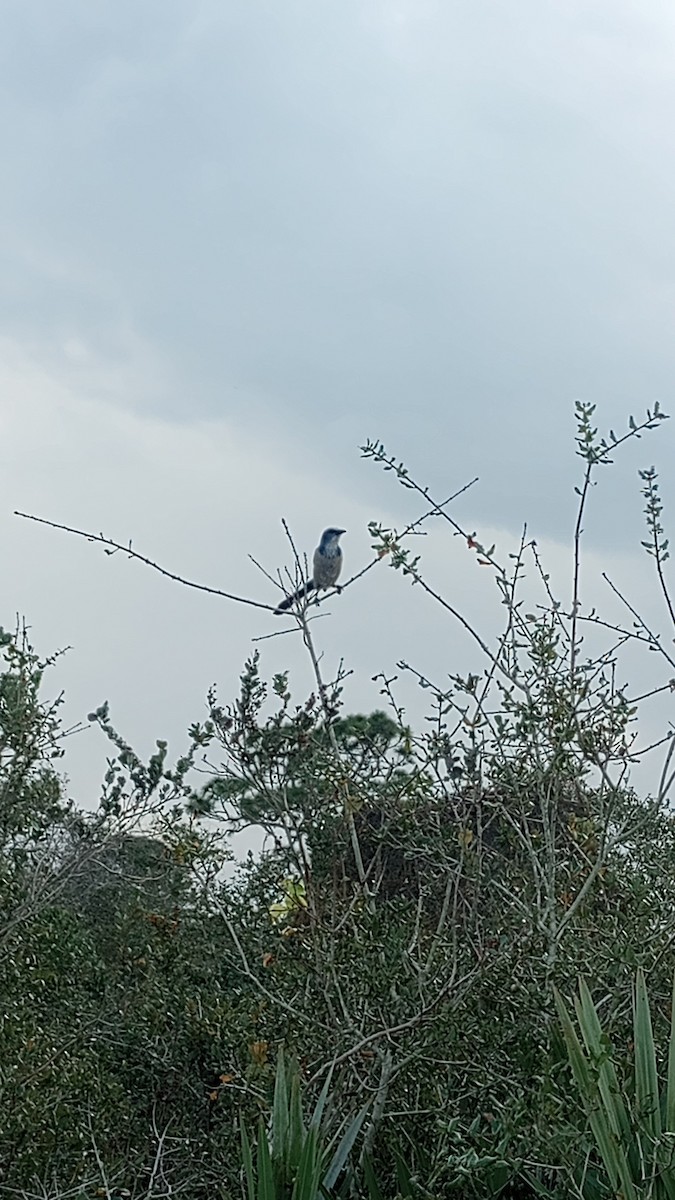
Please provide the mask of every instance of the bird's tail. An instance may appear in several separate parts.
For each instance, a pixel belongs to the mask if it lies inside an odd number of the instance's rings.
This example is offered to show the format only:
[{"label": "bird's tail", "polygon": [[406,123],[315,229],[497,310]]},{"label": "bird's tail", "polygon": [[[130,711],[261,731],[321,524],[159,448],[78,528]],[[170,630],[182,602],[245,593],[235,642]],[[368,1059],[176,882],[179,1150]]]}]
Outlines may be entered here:
[{"label": "bird's tail", "polygon": [[286,597],[277,607],[274,611],[274,615],[279,615],[286,611],[290,608],[299,600],[310,593],[315,587],[314,581],[310,580],[293,594]]}]

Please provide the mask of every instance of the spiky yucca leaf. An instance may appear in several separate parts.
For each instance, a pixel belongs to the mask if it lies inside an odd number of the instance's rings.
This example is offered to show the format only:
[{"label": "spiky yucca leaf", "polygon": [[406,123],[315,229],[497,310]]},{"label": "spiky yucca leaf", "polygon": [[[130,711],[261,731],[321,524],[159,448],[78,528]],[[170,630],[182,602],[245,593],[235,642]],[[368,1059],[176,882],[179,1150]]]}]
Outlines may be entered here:
[{"label": "spiky yucca leaf", "polygon": [[671,1018],[667,1084],[666,1101],[666,1130],[671,1133],[675,1133],[675,974],[673,980],[673,988],[671,996]]},{"label": "spiky yucca leaf", "polygon": [[330,1071],[323,1087],[310,1121],[306,1126],[303,1115],[299,1067],[293,1058],[287,1066],[281,1049],[278,1058],[269,1133],[261,1119],[258,1130],[255,1170],[250,1143],[246,1131],[242,1125],[242,1155],[248,1200],[322,1200],[330,1194],[345,1167],[370,1107],[369,1101],[353,1119],[344,1132],[335,1136],[332,1144],[326,1144],[323,1122],[332,1076]]},{"label": "spiky yucca leaf", "polygon": [[640,967],[637,972],[634,994],[635,1087],[636,1092],[637,1114],[655,1140],[659,1139],[661,1134],[661,1121],[659,1101],[659,1090],[652,1024],[644,973]]},{"label": "spiky yucca leaf", "polygon": [[611,1045],[602,1028],[588,988],[582,979],[579,984],[579,997],[575,1001],[575,1011],[585,1047],[584,1051],[564,1002],[556,990],[555,1000],[572,1070],[612,1191],[627,1200],[675,1200],[675,979],[673,985],[669,1054],[665,1101],[665,1128],[662,1114],[656,1052],[647,989],[643,971],[638,969],[633,995],[634,1069],[634,1089],[628,1105],[620,1088]]},{"label": "spiky yucca leaf", "polygon": [[[554,998],[567,1048],[571,1067],[578,1089],[587,1112],[594,1137],[613,1190],[617,1191],[621,1187],[626,1200],[637,1200],[637,1194],[634,1187],[627,1158],[617,1137],[616,1130],[621,1123],[617,1113],[607,1111],[607,1101],[611,1105],[611,1094],[605,1087],[602,1091],[597,1076],[584,1052],[566,1007],[559,993],[554,989]],[[600,1028],[596,1012],[597,1030],[593,1022],[586,1024],[587,1048],[591,1054],[595,1046],[599,1047],[599,1034]]]}]

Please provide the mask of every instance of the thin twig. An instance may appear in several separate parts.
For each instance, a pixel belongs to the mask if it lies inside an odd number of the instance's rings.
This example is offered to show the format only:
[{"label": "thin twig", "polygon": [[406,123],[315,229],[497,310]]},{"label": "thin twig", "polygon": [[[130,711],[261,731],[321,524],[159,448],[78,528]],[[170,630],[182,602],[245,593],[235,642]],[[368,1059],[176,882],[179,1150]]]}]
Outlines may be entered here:
[{"label": "thin twig", "polygon": [[581,544],[582,524],[587,497],[591,482],[592,471],[594,463],[588,460],[581,492],[574,532],[572,606],[571,615],[570,658],[569,676],[573,685],[576,666],[576,660],[578,648],[577,641],[577,629],[578,613],[580,604],[579,593],[581,558],[580,550]]},{"label": "thin twig", "polygon": [[143,563],[164,576],[189,588],[215,595],[240,603],[274,613],[275,606],[244,597],[213,587],[189,580],[163,567],[146,556],[132,549],[131,543],[125,546],[101,534],[95,534],[30,514],[16,510],[13,515],[82,537],[93,543],[97,543],[110,548],[106,553],[111,554],[119,551],[131,558]]},{"label": "thin twig", "polygon": [[[419,526],[431,517],[441,515],[449,519],[443,510],[452,502],[478,482],[477,476],[452,494],[443,502],[433,505],[428,511],[404,528],[397,537],[399,541],[415,532]],[[343,590],[358,580],[381,561],[383,556],[379,554],[364,567],[357,572],[341,585],[341,590]]]},{"label": "thin twig", "polygon": [[617,597],[633,615],[638,625],[647,635],[653,650],[663,655],[671,666],[675,668],[675,658],[671,657],[664,648],[656,635],[654,635],[644,620],[638,612],[622,593],[605,572],[603,572],[602,577]]}]

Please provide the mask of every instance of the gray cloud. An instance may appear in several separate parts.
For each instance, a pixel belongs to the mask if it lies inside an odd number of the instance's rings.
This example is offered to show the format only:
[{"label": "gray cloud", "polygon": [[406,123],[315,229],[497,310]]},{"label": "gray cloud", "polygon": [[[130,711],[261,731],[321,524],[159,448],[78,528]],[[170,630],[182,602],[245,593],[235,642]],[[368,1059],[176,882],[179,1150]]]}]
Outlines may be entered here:
[{"label": "gray cloud", "polygon": [[[70,0],[47,6],[24,0],[5,6],[0,53],[1,148],[4,170],[0,217],[3,402],[14,422],[3,443],[5,515],[16,505],[145,540],[153,553],[214,583],[245,572],[249,546],[273,564],[284,555],[277,519],[285,513],[309,550],[323,522],[348,526],[351,556],[367,554],[366,520],[408,518],[410,496],[358,461],[356,446],[368,436],[382,437],[439,496],[479,473],[482,482],[457,505],[466,526],[516,533],[525,518],[537,536],[568,537],[574,513],[573,399],[597,400],[599,423],[607,427],[658,399],[669,408],[675,299],[674,190],[675,16],[655,0],[501,4],[420,0],[346,0],[336,3],[119,0],[113,5]],[[8,607],[26,610],[42,641],[84,647],[72,677],[78,714],[93,706],[112,679],[119,700],[139,671],[160,681],[151,704],[127,698],[123,715],[148,738],[195,716],[192,702],[222,669],[231,682],[257,625],[241,614],[226,622],[227,657],[214,663],[225,620],[167,597],[165,590],[93,568],[91,554],[19,530],[5,517],[17,585]],[[628,452],[607,475],[586,525],[590,544],[618,555],[631,549],[629,578],[642,570],[632,552],[642,535],[637,467],[673,459],[673,431],[667,427]],[[387,614],[377,641],[357,601],[348,620],[350,650],[365,672],[389,667],[418,627],[420,657],[433,662],[441,633],[416,621],[387,572],[369,575],[362,602]],[[174,702],[176,672],[189,675],[190,714]],[[460,561],[445,581],[462,599],[466,567]],[[448,670],[474,660],[453,642]],[[182,656],[167,661],[166,642],[177,629]],[[282,638],[269,660],[282,666],[290,640]],[[675,513],[675,489],[665,473],[664,495]],[[221,448],[217,466],[206,467],[213,439]],[[202,630],[197,643],[184,640],[191,621]],[[479,616],[483,611],[472,589],[463,598]]]},{"label": "gray cloud", "polygon": [[[672,328],[674,289],[672,76],[673,20],[658,4],[497,4],[260,3],[120,3],[110,6],[67,0],[57,6],[15,5],[6,16],[2,89],[6,118],[3,152],[10,180],[0,203],[7,267],[1,316],[13,334],[59,340],[65,328],[82,331],[103,353],[124,352],[124,331],[131,330],[171,361],[172,386],[144,401],[180,419],[252,411],[316,449],[327,423],[338,453],[334,469],[347,486],[363,486],[353,456],[355,442],[376,433],[410,456],[442,490],[465,468],[485,479],[476,503],[482,520],[499,511],[517,524],[535,507],[540,523],[558,535],[565,529],[559,492],[571,486],[571,403],[576,396],[597,400],[609,424],[658,397],[666,406],[673,369]],[[615,521],[599,518],[598,537],[615,540]]]}]

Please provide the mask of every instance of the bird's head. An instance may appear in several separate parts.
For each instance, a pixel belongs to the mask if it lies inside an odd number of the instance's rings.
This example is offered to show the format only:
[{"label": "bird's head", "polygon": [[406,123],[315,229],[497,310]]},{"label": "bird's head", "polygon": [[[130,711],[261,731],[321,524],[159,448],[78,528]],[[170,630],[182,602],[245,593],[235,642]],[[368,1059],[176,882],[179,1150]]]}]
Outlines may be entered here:
[{"label": "bird's head", "polygon": [[338,544],[340,536],[345,533],[347,530],[331,527],[324,531],[321,537],[320,548],[324,549],[329,546]]}]

